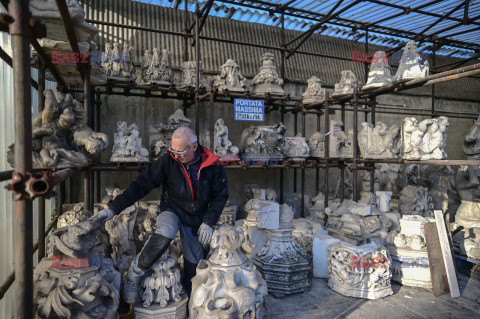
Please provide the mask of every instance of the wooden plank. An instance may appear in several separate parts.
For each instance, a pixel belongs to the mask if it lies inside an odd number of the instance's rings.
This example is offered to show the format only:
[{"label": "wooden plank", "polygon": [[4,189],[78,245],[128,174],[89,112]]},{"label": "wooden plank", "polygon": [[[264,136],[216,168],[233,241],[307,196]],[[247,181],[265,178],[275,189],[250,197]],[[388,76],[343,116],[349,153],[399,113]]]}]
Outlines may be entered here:
[{"label": "wooden plank", "polygon": [[437,227],[435,222],[429,222],[424,224],[426,244],[429,263],[430,272],[433,291],[435,297],[445,294],[449,292],[448,280],[445,268],[440,242],[438,235]]},{"label": "wooden plank", "polygon": [[435,210],[434,213],[437,226],[438,235],[440,242],[444,262],[448,280],[450,291],[450,295],[455,298],[460,297],[460,293],[455,268],[452,252],[443,217],[443,211],[439,210]]}]

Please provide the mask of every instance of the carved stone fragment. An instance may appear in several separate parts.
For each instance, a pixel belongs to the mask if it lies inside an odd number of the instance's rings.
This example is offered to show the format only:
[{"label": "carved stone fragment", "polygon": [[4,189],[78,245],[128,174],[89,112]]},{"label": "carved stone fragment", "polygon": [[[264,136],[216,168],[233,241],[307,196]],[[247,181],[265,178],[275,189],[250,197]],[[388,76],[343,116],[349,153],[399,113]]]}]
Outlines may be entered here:
[{"label": "carved stone fragment", "polygon": [[170,53],[167,49],[163,49],[160,56],[159,50],[154,47],[152,51],[146,50],[143,57],[142,62],[141,68],[142,82],[147,83],[155,83],[161,85],[169,85],[173,84],[174,78],[174,73],[171,66],[172,66],[171,62]]},{"label": "carved stone fragment", "polygon": [[332,97],[340,97],[346,95],[352,94],[354,91],[354,86],[357,85],[357,90],[360,90],[361,86],[354,73],[350,70],[344,70],[346,71],[341,71],[341,78],[340,82],[335,84],[335,88]]},{"label": "carved stone fragment", "polygon": [[361,123],[362,128],[358,136],[358,143],[360,152],[363,158],[383,159],[384,158],[397,158],[400,151],[400,145],[399,141],[400,137],[400,127],[397,125],[392,125],[389,129],[386,124],[382,122],[377,122],[375,126],[366,122]]},{"label": "carved stone fragment", "polygon": [[396,73],[394,77],[395,82],[425,77],[429,75],[429,65],[428,60],[425,60],[423,64],[421,62],[421,58],[419,53],[418,53],[416,44],[414,40],[409,40],[406,45],[402,54],[399,66]]},{"label": "carved stone fragment", "polygon": [[271,126],[251,126],[248,128],[243,130],[240,142],[240,150],[243,160],[251,162],[255,162],[272,161],[278,161],[284,159],[285,147],[285,141],[284,137],[285,127],[281,122],[279,124]]},{"label": "carved stone fragment", "polygon": [[447,155],[444,149],[446,144],[446,133],[449,123],[447,117],[442,116],[434,119],[426,119],[420,122],[419,123],[415,117],[408,117],[404,119],[402,135],[403,149],[403,158],[411,160],[423,160],[446,159]]},{"label": "carved stone fragment", "polygon": [[308,253],[312,256],[312,249],[314,236],[319,230],[323,230],[323,228],[319,222],[312,219],[305,218],[293,219],[294,229],[292,232],[292,236],[294,243],[301,247]]},{"label": "carved stone fragment", "polygon": [[58,219],[57,224],[57,228],[60,228],[74,225],[87,220],[92,216],[91,212],[83,209],[83,205],[81,204],[76,204],[73,208],[72,210],[67,211],[61,215]]},{"label": "carved stone fragment", "polygon": [[[182,63],[182,73],[180,79],[180,83],[179,87],[181,88],[196,87],[196,61],[187,61]],[[204,84],[201,62],[200,63],[199,88],[200,87],[205,87],[205,82]]]},{"label": "carved stone fragment", "polygon": [[114,145],[112,150],[113,154],[110,160],[112,162],[146,162],[149,160],[148,156],[149,154],[147,149],[143,147],[138,126],[134,123],[128,126],[126,122],[121,121],[117,123],[118,132],[114,134]]},{"label": "carved stone fragment", "polygon": [[133,57],[132,52],[134,48],[128,45],[128,43],[124,43],[122,48],[119,42],[115,42],[111,43],[107,42],[105,45],[105,51],[102,55],[101,60],[102,66],[105,70],[108,79],[119,82],[132,82],[136,80],[136,71],[135,67],[133,63]]},{"label": "carved stone fragment", "polygon": [[[239,148],[232,143],[229,139],[228,127],[224,124],[224,120],[220,117],[215,124],[214,130],[214,134],[213,143],[214,141],[213,149],[214,153],[219,157],[221,161],[235,161],[239,160]],[[213,148],[210,144],[210,133],[207,129],[201,139],[201,145],[211,149]]]},{"label": "carved stone fragment", "polygon": [[315,132],[307,141],[307,143],[310,148],[310,156],[316,158],[321,158],[325,156],[325,136],[323,133],[319,132]]},{"label": "carved stone fragment", "polygon": [[419,215],[425,217],[434,217],[433,212],[433,204],[432,199],[428,194],[428,189],[423,187],[417,186],[409,185],[404,187],[401,193],[400,197],[399,206],[399,210],[402,216],[407,215]]},{"label": "carved stone fragment", "polygon": [[465,136],[464,145],[463,149],[467,159],[480,159],[480,115],[471,127],[467,135]]},{"label": "carved stone fragment", "polygon": [[344,125],[342,121],[334,120],[330,120],[330,132],[326,133],[329,134],[329,157],[334,158],[349,158],[353,156],[353,129],[348,135],[342,130]]},{"label": "carved stone fragment", "polygon": [[295,161],[305,161],[310,155],[310,149],[304,137],[303,138],[299,133],[296,137],[285,137],[285,154],[286,158]]},{"label": "carved stone fragment", "polygon": [[169,116],[167,120],[167,124],[159,124],[151,125],[149,131],[150,129],[149,143],[153,158],[155,159],[159,157],[167,152],[171,145],[171,139],[174,131],[181,126],[185,126],[189,127],[191,123],[191,120],[185,116],[182,109],[177,109],[174,113]]},{"label": "carved stone fragment", "polygon": [[284,95],[284,91],[282,87],[283,83],[283,79],[280,78],[277,69],[275,65],[275,58],[273,54],[269,52],[262,54],[262,65],[260,68],[259,72],[253,79],[251,83],[252,86],[251,91],[251,95],[262,95],[266,94],[277,95]]},{"label": "carved stone fragment", "polygon": [[315,76],[314,76],[307,80],[308,85],[307,89],[302,95],[303,98],[302,103],[305,104],[311,104],[320,102],[324,100],[325,100],[325,95],[326,89],[321,87],[321,81]]},{"label": "carved stone fragment", "polygon": [[367,90],[381,87],[386,86],[392,84],[393,79],[388,62],[386,53],[382,51],[378,51],[373,54],[372,61],[370,65],[367,82],[363,88],[363,90]]},{"label": "carved stone fragment", "polygon": [[237,63],[232,59],[228,59],[221,67],[221,71],[220,75],[215,76],[213,86],[221,92],[225,91],[236,92],[244,92],[247,88],[247,82],[246,78],[242,75],[239,67]]}]

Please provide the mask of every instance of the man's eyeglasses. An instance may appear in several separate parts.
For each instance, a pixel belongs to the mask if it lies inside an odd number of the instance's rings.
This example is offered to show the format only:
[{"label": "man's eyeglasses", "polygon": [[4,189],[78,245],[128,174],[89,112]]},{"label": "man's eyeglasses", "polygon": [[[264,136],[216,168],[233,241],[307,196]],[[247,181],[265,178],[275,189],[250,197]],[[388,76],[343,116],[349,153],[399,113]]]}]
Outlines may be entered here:
[{"label": "man's eyeglasses", "polygon": [[184,156],[195,144],[195,143],[191,145],[185,150],[183,151],[173,151],[170,146],[168,150],[168,151],[174,155],[180,156]]}]

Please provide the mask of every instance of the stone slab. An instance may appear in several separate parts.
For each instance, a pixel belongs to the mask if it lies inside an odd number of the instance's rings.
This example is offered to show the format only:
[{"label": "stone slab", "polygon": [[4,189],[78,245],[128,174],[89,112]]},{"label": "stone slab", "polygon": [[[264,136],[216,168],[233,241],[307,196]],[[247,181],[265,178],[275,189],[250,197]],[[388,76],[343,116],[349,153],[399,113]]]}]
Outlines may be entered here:
[{"label": "stone slab", "polygon": [[328,249],[331,244],[340,240],[327,234],[323,233],[315,236],[313,242],[313,276],[317,278],[328,278]]}]

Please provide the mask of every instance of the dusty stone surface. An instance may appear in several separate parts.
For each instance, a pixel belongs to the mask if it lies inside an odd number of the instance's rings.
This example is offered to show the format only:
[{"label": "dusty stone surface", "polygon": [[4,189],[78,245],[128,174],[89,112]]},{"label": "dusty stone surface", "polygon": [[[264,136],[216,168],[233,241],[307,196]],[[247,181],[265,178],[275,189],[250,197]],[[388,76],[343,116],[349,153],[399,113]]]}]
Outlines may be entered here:
[{"label": "dusty stone surface", "polygon": [[285,141],[284,137],[285,127],[282,123],[270,126],[251,126],[243,130],[239,146],[243,159],[250,162],[274,160],[278,161],[284,159],[285,147]]},{"label": "dusty stone surface", "polygon": [[357,90],[360,90],[360,86],[361,86],[354,73],[350,70],[344,70],[346,71],[341,71],[341,77],[340,82],[335,84],[335,88],[332,97],[339,97],[345,95],[352,94],[354,91],[354,86],[357,85]]},{"label": "dusty stone surface", "polygon": [[112,151],[113,153],[110,159],[111,162],[147,162],[149,154],[148,150],[142,146],[142,137],[141,139],[138,126],[134,123],[127,125],[127,122],[122,121],[117,123],[117,127],[118,131],[114,135],[114,145]]},{"label": "dusty stone surface", "polygon": [[83,205],[81,204],[76,204],[72,209],[67,211],[61,215],[58,219],[57,224],[57,228],[60,228],[74,225],[87,220],[92,216],[91,212],[83,209]]},{"label": "dusty stone surface", "polygon": [[227,90],[233,92],[244,92],[247,88],[247,80],[242,74],[238,65],[233,59],[228,59],[221,67],[221,71],[220,75],[214,76],[214,81],[213,86],[222,92]]},{"label": "dusty stone surface", "polygon": [[171,61],[170,52],[164,48],[160,54],[158,48],[153,48],[153,51],[146,50],[142,59],[141,70],[141,79],[140,83],[155,83],[161,85],[169,85],[173,84],[174,80],[174,73],[172,69],[172,65]]},{"label": "dusty stone surface", "polygon": [[282,87],[284,81],[279,76],[277,68],[275,64],[275,58],[273,54],[269,52],[263,54],[261,59],[262,65],[259,70],[259,73],[252,79],[251,86],[251,95],[262,95],[266,94],[279,95],[284,95],[284,91]]},{"label": "dusty stone surface", "polygon": [[310,155],[310,149],[307,143],[305,138],[299,134],[294,137],[285,137],[285,154],[286,158],[295,161],[305,161]]},{"label": "dusty stone surface", "polygon": [[122,48],[120,43],[116,42],[111,43],[107,42],[105,45],[105,51],[102,55],[101,62],[102,67],[105,69],[105,73],[108,79],[119,82],[132,82],[136,80],[136,71],[135,67],[133,63],[133,57],[132,52],[134,48],[130,46],[125,42]]},{"label": "dusty stone surface", "polygon": [[387,57],[386,53],[382,51],[378,51],[374,53],[372,59],[372,63],[370,64],[367,83],[363,86],[363,90],[367,90],[381,87],[386,86],[392,84],[393,78],[391,74],[390,68]]},{"label": "dusty stone surface", "polygon": [[344,158],[353,156],[353,143],[352,145],[353,137],[353,130],[349,131],[348,135],[342,130],[344,125],[343,121],[337,120],[331,120],[330,123],[329,142],[329,157],[336,158]]},{"label": "dusty stone surface", "polygon": [[[182,72],[180,78],[180,82],[179,87],[181,88],[196,87],[196,61],[187,61],[182,63]],[[205,87],[203,76],[201,60],[200,62],[199,88],[200,87]]]},{"label": "dusty stone surface", "polygon": [[426,119],[420,122],[415,117],[405,117],[403,124],[403,135],[402,139],[403,145],[403,158],[411,160],[423,160],[446,159],[447,155],[444,149],[446,144],[446,133],[449,123],[448,118],[444,116],[432,119]]},{"label": "dusty stone surface", "polygon": [[402,216],[407,215],[419,215],[425,217],[434,217],[433,212],[433,205],[432,198],[428,194],[428,189],[420,186],[407,185],[402,191],[400,195],[399,210]]},{"label": "dusty stone surface", "polygon": [[292,232],[292,236],[293,240],[297,245],[301,247],[308,253],[312,256],[313,243],[314,237],[317,232],[321,231],[325,231],[322,226],[319,222],[312,219],[306,218],[299,218],[293,220],[294,228]]},{"label": "dusty stone surface", "polygon": [[326,89],[321,87],[321,83],[320,79],[315,76],[312,76],[311,78],[307,80],[307,85],[308,83],[307,89],[302,95],[303,98],[302,103],[305,104],[311,104],[320,102],[324,100],[325,100],[325,95]]},{"label": "dusty stone surface", "polygon": [[416,43],[413,39],[407,42],[407,43],[402,54],[399,66],[396,73],[394,77],[395,82],[425,77],[429,75],[429,65],[428,60],[425,60],[422,65],[422,59],[419,54],[417,48]]},{"label": "dusty stone surface", "polygon": [[370,123],[364,122],[361,124],[362,128],[359,133],[358,137],[358,141],[360,153],[363,158],[371,158],[375,159],[390,158],[397,158],[400,151],[400,126],[396,125],[389,127],[383,122],[378,121],[375,126]]},{"label": "dusty stone surface", "polygon": [[308,146],[310,147],[310,155],[311,157],[320,158],[325,156],[325,135],[320,132],[316,132],[312,134],[312,135],[307,141]]}]

